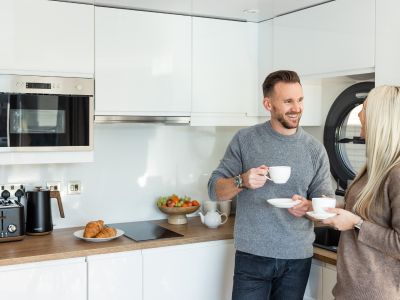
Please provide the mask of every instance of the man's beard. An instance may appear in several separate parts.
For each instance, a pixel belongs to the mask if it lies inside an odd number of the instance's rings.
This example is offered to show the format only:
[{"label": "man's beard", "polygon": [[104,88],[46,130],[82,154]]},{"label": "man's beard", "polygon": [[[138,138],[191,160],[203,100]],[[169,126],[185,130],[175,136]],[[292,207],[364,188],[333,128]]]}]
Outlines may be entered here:
[{"label": "man's beard", "polygon": [[298,127],[300,122],[301,114],[297,114],[299,115],[298,119],[296,123],[296,125],[291,125],[288,121],[284,119],[284,115],[283,114],[279,114],[277,117],[277,120],[281,123],[284,128],[289,129],[293,129]]}]

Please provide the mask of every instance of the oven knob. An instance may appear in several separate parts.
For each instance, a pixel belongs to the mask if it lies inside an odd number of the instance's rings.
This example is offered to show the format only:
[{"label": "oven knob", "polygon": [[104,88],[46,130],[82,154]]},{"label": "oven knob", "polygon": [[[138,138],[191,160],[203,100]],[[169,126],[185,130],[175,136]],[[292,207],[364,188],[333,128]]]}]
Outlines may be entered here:
[{"label": "oven knob", "polygon": [[12,224],[9,224],[7,230],[8,228],[8,232],[13,233],[17,230],[17,229],[16,225]]},{"label": "oven knob", "polygon": [[79,91],[81,91],[83,88],[81,84],[77,84],[79,85],[76,85],[76,89]]}]

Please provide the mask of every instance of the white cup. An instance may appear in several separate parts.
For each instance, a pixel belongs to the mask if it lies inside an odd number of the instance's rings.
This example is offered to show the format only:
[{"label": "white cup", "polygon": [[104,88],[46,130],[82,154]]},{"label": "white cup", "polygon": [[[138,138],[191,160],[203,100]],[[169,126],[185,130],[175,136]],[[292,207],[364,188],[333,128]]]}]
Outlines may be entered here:
[{"label": "white cup", "polygon": [[223,201],[218,201],[218,210],[222,213],[226,214],[226,216],[229,216],[231,212],[231,206],[232,200],[227,200]]},{"label": "white cup", "polygon": [[312,198],[312,204],[313,210],[315,214],[326,214],[329,212],[325,211],[325,208],[335,208],[336,204],[336,199],[334,198],[322,197],[318,197],[316,198]]},{"label": "white cup", "polygon": [[269,176],[266,175],[267,178],[277,184],[283,184],[287,182],[290,176],[291,172],[291,167],[289,166],[272,166],[268,168],[268,174]]},{"label": "white cup", "polygon": [[212,201],[208,200],[210,201],[205,201],[203,207],[204,213],[207,213],[209,211],[213,211],[217,210],[217,203],[216,201]]}]

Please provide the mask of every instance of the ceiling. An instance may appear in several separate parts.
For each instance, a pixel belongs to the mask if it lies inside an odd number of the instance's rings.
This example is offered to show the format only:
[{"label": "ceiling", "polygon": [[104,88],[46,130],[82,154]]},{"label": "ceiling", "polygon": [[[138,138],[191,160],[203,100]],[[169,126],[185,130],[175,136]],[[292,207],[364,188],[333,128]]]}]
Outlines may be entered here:
[{"label": "ceiling", "polygon": [[144,10],[167,12],[189,15],[203,16],[227,19],[242,20],[254,22],[260,22],[284,14],[319,4],[332,1],[324,0],[94,0],[94,4],[115,7],[120,7]]}]

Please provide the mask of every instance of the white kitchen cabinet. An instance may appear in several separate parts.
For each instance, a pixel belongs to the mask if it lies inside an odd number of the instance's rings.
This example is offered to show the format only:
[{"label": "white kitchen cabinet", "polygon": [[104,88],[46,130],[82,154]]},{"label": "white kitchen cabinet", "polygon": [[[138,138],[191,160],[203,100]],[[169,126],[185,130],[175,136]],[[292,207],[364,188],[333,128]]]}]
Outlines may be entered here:
[{"label": "white kitchen cabinet", "polygon": [[301,78],[302,83],[303,93],[304,98],[303,102],[304,108],[300,123],[301,126],[320,126],[322,123],[322,86],[320,80],[302,80]]},{"label": "white kitchen cabinet", "polygon": [[[259,23],[258,36],[259,43],[258,44],[258,53],[259,57],[258,62],[258,99],[259,97],[258,106],[259,116],[265,119],[270,117],[270,112],[265,109],[262,103],[263,96],[262,85],[267,75],[274,71],[273,66],[273,20],[270,20]],[[304,97],[304,109],[300,124],[302,126],[320,126],[322,121],[321,118],[322,94],[321,84],[320,80],[313,80],[301,78]]]},{"label": "white kitchen cabinet", "polygon": [[333,289],[335,285],[337,280],[337,276],[336,267],[332,265],[328,264],[325,264],[325,266],[323,269],[322,280],[323,278],[322,286],[323,284],[323,295],[322,299],[325,300],[333,300],[334,298],[332,294],[332,289]]},{"label": "white kitchen cabinet", "polygon": [[256,23],[252,23],[224,20],[193,17],[193,36],[192,79],[193,85],[192,102],[191,125],[248,125],[256,123],[256,118],[259,114],[258,80],[257,57],[258,50],[257,45],[257,32],[258,28]]},{"label": "white kitchen cabinet", "polygon": [[400,86],[400,61],[399,57],[400,49],[400,39],[398,38],[400,35],[400,20],[398,17],[398,13],[400,9],[400,2],[396,0],[376,0],[376,45],[375,82],[376,86],[387,84]]},{"label": "white kitchen cabinet", "polygon": [[135,300],[133,299],[142,300],[142,261],[141,250],[89,256],[87,257],[88,271],[88,300],[105,300],[116,299],[121,300],[128,299]]},{"label": "white kitchen cabinet", "polygon": [[349,74],[364,73],[374,67],[375,41],[375,0],[337,0],[289,14],[274,18],[273,25],[274,69],[291,69],[296,71],[301,75],[310,75],[334,73]]},{"label": "white kitchen cabinet", "polygon": [[96,51],[95,62],[96,92],[95,115],[155,116],[189,116],[191,108],[191,18],[186,16],[101,7],[95,7],[95,43]]},{"label": "white kitchen cabinet", "polygon": [[329,264],[313,259],[312,262],[309,278],[304,297],[305,300],[330,300],[334,299],[332,294],[332,290],[336,283],[337,277],[336,266]]},{"label": "white kitchen cabinet", "polygon": [[257,88],[258,96],[258,108],[259,116],[270,117],[270,112],[266,110],[263,104],[263,94],[262,85],[267,75],[273,71],[273,20],[268,20],[258,24],[258,84]]},{"label": "white kitchen cabinet", "polygon": [[32,300],[51,300],[55,299],[62,300],[86,300],[87,291],[86,282],[86,264],[84,258],[75,258],[73,259],[67,259],[15,265],[0,267],[0,282],[2,282],[1,293],[1,298],[19,300],[27,299]]},{"label": "white kitchen cabinet", "polygon": [[93,77],[94,69],[94,7],[90,5],[58,2],[43,0],[1,0],[0,5],[0,38],[2,42],[0,49],[0,72],[4,74],[57,75]]},{"label": "white kitchen cabinet", "polygon": [[189,299],[194,300],[216,300],[231,299],[234,265],[234,249],[233,241],[216,241],[183,245],[142,250],[143,260],[143,300],[163,299],[168,300],[185,300]]},{"label": "white kitchen cabinet", "polygon": [[306,289],[304,297],[305,300],[322,300],[323,291],[322,288],[322,279],[324,264],[321,262],[317,260],[313,259],[312,262],[309,278]]}]

